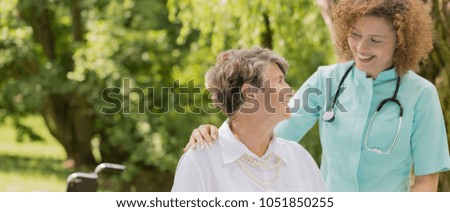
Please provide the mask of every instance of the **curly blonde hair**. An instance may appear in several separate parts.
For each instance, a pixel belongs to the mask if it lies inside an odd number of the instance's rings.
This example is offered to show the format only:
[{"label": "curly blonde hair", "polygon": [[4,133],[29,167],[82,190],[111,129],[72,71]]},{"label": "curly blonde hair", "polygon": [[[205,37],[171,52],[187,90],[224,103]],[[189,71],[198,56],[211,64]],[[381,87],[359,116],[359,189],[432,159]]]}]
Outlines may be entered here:
[{"label": "curly blonde hair", "polygon": [[284,58],[268,49],[257,47],[250,50],[245,49],[239,50],[229,50],[222,52],[218,55],[216,65],[207,71],[205,76],[206,86],[209,91],[213,96],[212,100],[214,104],[220,108],[227,116],[231,116],[236,111],[240,108],[244,101],[243,95],[241,89],[245,82],[257,88],[262,88],[263,84],[263,74],[269,64],[272,63],[276,64],[285,75],[288,69],[288,64]]},{"label": "curly blonde hair", "polygon": [[414,69],[422,59],[426,58],[428,54],[433,48],[433,22],[429,13],[429,9],[421,0],[340,0],[338,4],[333,7],[332,15],[334,28],[336,33],[336,43],[340,54],[347,60],[353,59],[352,53],[347,41],[351,26],[360,18],[364,16],[374,16],[383,18],[391,23],[396,33],[397,41],[397,47],[393,56],[394,64],[399,75],[403,75],[409,70]]}]

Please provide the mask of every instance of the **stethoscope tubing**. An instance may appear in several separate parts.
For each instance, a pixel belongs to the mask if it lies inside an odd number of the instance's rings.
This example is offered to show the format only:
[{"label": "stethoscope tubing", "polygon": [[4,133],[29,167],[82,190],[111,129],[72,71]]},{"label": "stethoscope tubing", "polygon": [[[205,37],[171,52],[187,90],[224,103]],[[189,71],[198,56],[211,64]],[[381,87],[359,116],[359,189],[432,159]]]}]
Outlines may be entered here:
[{"label": "stethoscope tubing", "polygon": [[[396,88],[392,97],[382,100],[378,105],[374,113],[371,118],[365,133],[364,140],[364,144],[367,150],[379,154],[385,155],[390,154],[392,150],[397,142],[401,128],[403,112],[403,108],[400,102],[397,98],[398,93],[400,85],[400,76],[397,76]],[[369,147],[367,143],[368,135],[372,125],[373,121],[379,112],[387,102],[393,102],[397,104],[400,108],[399,115],[399,122],[398,122],[396,135],[392,143],[387,152],[383,152],[382,149]],[[333,122],[335,117],[334,108],[338,97],[340,93],[340,89],[343,83],[354,66],[354,62],[346,71],[344,75],[341,79],[337,90],[330,108],[323,113],[322,117],[323,121],[328,122]]]}]

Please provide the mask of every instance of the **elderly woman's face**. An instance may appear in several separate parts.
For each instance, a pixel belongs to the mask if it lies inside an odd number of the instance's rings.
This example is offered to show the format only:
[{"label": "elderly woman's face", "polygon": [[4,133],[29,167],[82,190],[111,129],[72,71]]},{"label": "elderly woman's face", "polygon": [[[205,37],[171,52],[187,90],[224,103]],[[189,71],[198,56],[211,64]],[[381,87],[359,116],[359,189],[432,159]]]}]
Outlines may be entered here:
[{"label": "elderly woman's face", "polygon": [[291,87],[287,83],[285,80],[285,77],[283,73],[280,69],[278,65],[271,63],[267,67],[264,73],[264,83],[262,91],[258,96],[260,102],[263,109],[271,115],[274,115],[282,120],[286,119],[290,117],[290,110],[288,104],[289,100],[293,95],[293,91]]},{"label": "elderly woman's face", "polygon": [[372,16],[366,16],[359,19],[351,28],[348,37],[348,43],[353,55],[357,67],[361,70],[365,71],[370,75],[376,74],[375,76],[380,72],[393,66],[393,56],[396,46],[396,34],[392,26],[384,18]]}]

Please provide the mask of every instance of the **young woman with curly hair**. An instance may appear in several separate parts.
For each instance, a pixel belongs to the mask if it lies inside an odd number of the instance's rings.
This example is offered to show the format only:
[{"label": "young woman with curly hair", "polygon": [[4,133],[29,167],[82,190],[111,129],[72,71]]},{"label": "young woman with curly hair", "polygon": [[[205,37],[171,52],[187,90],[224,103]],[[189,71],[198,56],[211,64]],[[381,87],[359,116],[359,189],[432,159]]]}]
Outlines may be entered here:
[{"label": "young woman with curly hair", "polygon": [[[433,23],[426,6],[419,0],[340,0],[332,12],[339,50],[348,62],[320,67],[302,86],[289,103],[293,109],[291,118],[279,124],[276,129],[277,136],[286,139],[296,141],[300,140],[318,120],[322,147],[322,156],[321,169],[328,191],[437,191],[439,172],[450,170],[450,162],[445,125],[437,91],[434,85],[413,72],[419,63],[432,49]],[[203,125],[194,131],[190,143],[205,141],[211,141],[209,134],[215,134],[216,128],[210,125]],[[410,174],[413,169],[415,174],[413,186],[410,185]]]}]

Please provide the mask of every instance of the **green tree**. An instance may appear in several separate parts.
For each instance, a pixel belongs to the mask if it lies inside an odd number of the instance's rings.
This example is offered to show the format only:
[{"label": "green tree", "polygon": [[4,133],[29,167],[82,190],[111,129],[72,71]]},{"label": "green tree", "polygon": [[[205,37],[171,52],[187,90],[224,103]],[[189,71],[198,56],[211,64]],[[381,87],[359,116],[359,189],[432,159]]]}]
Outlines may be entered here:
[{"label": "green tree", "polygon": [[[335,58],[329,34],[321,16],[319,8],[314,2],[305,0],[291,1],[272,1],[258,0],[252,1],[224,0],[202,0],[198,1],[184,0],[168,0],[170,20],[182,24],[178,43],[183,44],[188,36],[195,32],[199,34],[198,40],[191,45],[191,49],[194,54],[188,55],[189,59],[186,65],[186,70],[194,70],[203,64],[209,65],[214,63],[215,57],[220,51],[231,48],[250,48],[255,45],[267,47],[284,56],[290,65],[287,81],[296,90],[320,65],[333,63]],[[316,161],[320,162],[321,150],[319,139],[318,130],[311,130],[303,139],[302,143],[312,154]]]},{"label": "green tree", "polygon": [[[427,1],[423,0],[430,5],[432,15],[436,25],[435,27],[434,42],[434,49],[427,60],[420,64],[420,69],[419,74],[435,84],[438,90],[441,103],[447,128],[448,143],[450,147],[450,0],[437,0]],[[439,185],[439,190],[449,192],[450,190],[450,172],[448,171],[440,174]]]},{"label": "green tree", "polygon": [[[152,191],[168,190],[171,185],[176,164],[192,129],[202,123],[220,124],[225,118],[214,110],[200,110],[198,106],[208,108],[207,94],[200,90],[200,95],[191,95],[187,98],[181,94],[198,92],[196,87],[203,87],[203,74],[215,61],[215,55],[224,49],[250,47],[257,45],[268,47],[285,56],[290,63],[289,82],[296,89],[321,65],[334,62],[334,56],[328,32],[320,15],[319,8],[313,2],[305,0],[293,1],[197,1],[133,0],[65,0],[61,1],[1,0],[0,5],[0,18],[2,42],[0,46],[0,118],[11,117],[20,132],[19,136],[29,136],[38,140],[39,134],[22,123],[22,117],[38,113],[43,117],[52,135],[59,141],[66,151],[68,159],[75,161],[77,166],[91,166],[101,161],[123,163],[128,167],[122,179],[127,182],[121,186],[123,190]],[[317,130],[311,132],[303,139],[316,141],[303,143],[319,162],[321,150]],[[121,107],[118,112],[110,102],[104,99],[119,101]],[[100,147],[96,158],[92,152],[92,145]],[[170,95],[160,92],[170,88]]]},{"label": "green tree", "polygon": [[[75,84],[65,76],[73,70],[74,62],[71,57],[74,50],[73,46],[82,41],[81,29],[74,27],[72,32],[70,27],[71,22],[78,23],[80,17],[79,2],[75,1],[71,2],[73,19],[70,17],[71,12],[70,7],[64,7],[63,3],[58,4],[45,1],[40,2],[26,1],[2,1],[1,25],[2,27],[1,70],[2,100],[3,115],[12,117],[18,128],[26,129],[22,135],[34,135],[34,133],[20,122],[20,118],[31,113],[40,113],[44,118],[51,133],[63,146],[69,158],[76,160],[83,164],[94,164],[95,160],[90,150],[90,139],[93,135],[94,116],[90,111],[93,107],[77,90]],[[61,20],[56,20],[54,16],[61,16]]]},{"label": "green tree", "polygon": [[[203,85],[203,79],[197,80],[188,86],[193,78],[185,74],[184,59],[189,52],[190,41],[196,37],[195,33],[186,39],[185,44],[177,44],[176,40],[181,26],[169,22],[165,0],[65,0],[61,1],[1,0],[0,5],[1,42],[0,47],[0,118],[10,117],[20,131],[19,137],[28,136],[38,140],[39,134],[22,123],[23,117],[33,114],[40,114],[44,119],[50,132],[63,146],[69,160],[74,161],[77,167],[87,166],[89,170],[98,162],[114,162],[127,164],[127,169],[122,178],[126,183],[121,185],[121,190],[156,191],[168,190],[172,184],[173,174],[179,157],[192,129],[185,126],[195,126],[205,122],[206,112],[197,109],[205,103],[206,95],[199,95],[183,99],[177,96],[159,92],[171,87],[173,94],[193,92],[194,86]],[[91,146],[99,146],[99,153],[95,158]],[[114,107],[107,98],[115,100],[119,107]],[[178,111],[172,108],[175,103],[182,105]],[[180,114],[180,110],[186,108],[193,109]],[[199,78],[196,72],[195,79]]]}]

